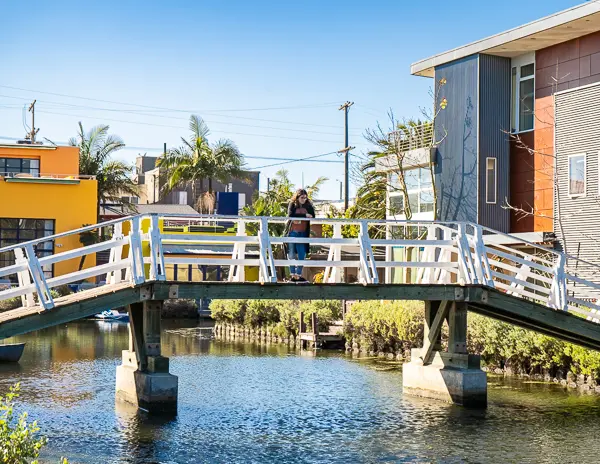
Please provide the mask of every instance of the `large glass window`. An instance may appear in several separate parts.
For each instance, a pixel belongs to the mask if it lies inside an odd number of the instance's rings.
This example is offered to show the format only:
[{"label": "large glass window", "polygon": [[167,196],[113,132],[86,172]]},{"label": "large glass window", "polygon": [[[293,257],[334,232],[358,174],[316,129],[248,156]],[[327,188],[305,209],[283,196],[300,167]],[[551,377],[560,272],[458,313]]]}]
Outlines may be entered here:
[{"label": "large glass window", "polygon": [[580,155],[573,155],[569,157],[568,173],[569,175],[569,188],[568,186],[569,195],[585,195],[586,191],[586,164],[585,153]]},{"label": "large glass window", "polygon": [[29,174],[34,177],[39,177],[40,173],[40,163],[39,159],[6,158],[0,158],[0,175],[5,176],[13,176],[16,174]]},{"label": "large glass window", "polygon": [[511,76],[512,97],[511,112],[511,128],[512,132],[519,132],[533,130],[534,126],[535,85],[535,70],[534,57],[529,55],[513,59],[513,64]]},{"label": "large glass window", "polygon": [[[404,178],[408,195],[408,200],[412,214],[433,212],[434,208],[434,204],[433,183],[430,169],[426,167],[404,170]],[[400,189],[396,174],[392,174],[391,178],[390,197],[390,215],[405,215],[404,196]],[[398,183],[395,186],[394,182]]]},{"label": "large glass window", "polygon": [[[0,248],[53,235],[54,233],[54,220],[32,219],[0,218]],[[37,257],[40,258],[53,254],[54,248],[54,242],[50,240],[46,242],[38,243],[34,248]],[[15,263],[15,256],[13,251],[0,253],[0,268],[11,265]],[[52,266],[48,265],[44,267],[44,272],[47,277],[52,277]]]}]

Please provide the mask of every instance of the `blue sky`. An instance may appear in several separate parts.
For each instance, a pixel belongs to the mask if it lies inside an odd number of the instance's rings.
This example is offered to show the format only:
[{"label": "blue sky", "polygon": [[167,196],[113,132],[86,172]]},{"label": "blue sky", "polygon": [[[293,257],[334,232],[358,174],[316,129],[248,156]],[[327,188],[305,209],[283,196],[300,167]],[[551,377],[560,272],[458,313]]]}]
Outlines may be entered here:
[{"label": "blue sky", "polygon": [[[36,126],[41,128],[39,135],[62,143],[76,133],[78,120],[87,128],[104,122],[132,148],[119,152],[118,157],[132,162],[138,153],[158,154],[164,144],[177,145],[180,136],[187,136],[187,121],[191,112],[204,117],[211,129],[211,139],[229,138],[237,143],[251,169],[278,162],[249,157],[301,158],[334,152],[343,148],[343,114],[337,108],[346,100],[355,101],[350,113],[350,142],[358,154],[369,149],[361,134],[380,120],[385,126],[387,109],[392,108],[397,117],[419,117],[421,108],[430,106],[431,80],[410,75],[410,63],[581,3],[577,0],[431,1],[418,2],[329,0],[279,1],[113,1],[96,2],[3,0],[0,36],[0,136],[0,142],[23,136],[22,106],[37,98]],[[261,169],[261,189],[279,168],[286,167],[295,183],[312,183],[319,175],[330,178],[319,197],[333,199],[339,195],[338,179],[343,179],[343,164],[302,162]],[[318,159],[341,161],[335,153]]]}]

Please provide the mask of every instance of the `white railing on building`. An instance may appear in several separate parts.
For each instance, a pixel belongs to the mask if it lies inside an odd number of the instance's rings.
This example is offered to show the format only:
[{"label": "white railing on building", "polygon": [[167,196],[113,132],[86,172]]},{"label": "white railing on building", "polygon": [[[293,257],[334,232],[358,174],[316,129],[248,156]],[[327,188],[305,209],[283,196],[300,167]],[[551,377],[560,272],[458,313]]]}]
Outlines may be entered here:
[{"label": "white railing on building", "polygon": [[[0,291],[0,301],[20,297],[24,307],[41,306],[44,310],[55,307],[51,289],[89,279],[99,280],[106,288],[125,283],[136,285],[158,281],[189,282],[192,266],[221,266],[229,269],[227,280],[231,282],[246,282],[248,268],[258,268],[259,282],[273,283],[278,281],[278,269],[294,265],[320,269],[323,283],[350,282],[350,275],[356,275],[356,283],[368,285],[391,283],[482,285],[559,310],[570,311],[600,323],[600,285],[585,279],[576,272],[577,265],[594,266],[600,274],[600,267],[533,243],[521,242],[519,248],[499,244],[488,238],[505,235],[475,224],[459,222],[377,220],[311,219],[311,227],[327,229],[326,236],[305,238],[285,237],[272,233],[271,229],[282,230],[288,218],[205,216],[182,216],[149,214],[128,217],[2,248],[0,253],[14,253],[15,264],[0,268],[0,282],[10,280],[16,284]],[[35,249],[39,244],[98,230],[102,242],[38,258]],[[52,266],[99,252],[109,252],[109,262],[62,275],[47,277],[44,272]],[[287,259],[283,245],[308,243],[319,250],[315,259],[300,261]],[[165,248],[176,246],[197,247],[190,253],[165,253]],[[227,224],[233,233],[212,232],[206,226],[217,226]],[[202,234],[188,231],[194,225],[204,226]],[[176,271],[180,266],[189,267],[189,274]],[[214,255],[214,246],[221,247],[220,255]]]},{"label": "white railing on building", "polygon": [[426,123],[421,125],[408,125],[398,130],[393,131],[388,134],[388,140],[398,153],[424,148],[429,148],[433,146],[434,142],[434,127],[432,123]]}]

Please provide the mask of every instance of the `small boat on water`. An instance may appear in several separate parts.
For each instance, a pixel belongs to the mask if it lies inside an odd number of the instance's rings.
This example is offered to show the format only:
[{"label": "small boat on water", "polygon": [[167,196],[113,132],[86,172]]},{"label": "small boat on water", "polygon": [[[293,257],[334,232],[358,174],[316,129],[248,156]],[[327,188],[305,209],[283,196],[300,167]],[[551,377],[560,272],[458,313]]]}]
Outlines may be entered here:
[{"label": "small boat on water", "polygon": [[129,315],[126,313],[121,313],[116,310],[108,310],[94,316],[95,319],[107,321],[129,322]]},{"label": "small boat on water", "polygon": [[25,343],[18,343],[14,344],[8,344],[0,345],[0,363],[15,363],[19,361],[23,353]]}]

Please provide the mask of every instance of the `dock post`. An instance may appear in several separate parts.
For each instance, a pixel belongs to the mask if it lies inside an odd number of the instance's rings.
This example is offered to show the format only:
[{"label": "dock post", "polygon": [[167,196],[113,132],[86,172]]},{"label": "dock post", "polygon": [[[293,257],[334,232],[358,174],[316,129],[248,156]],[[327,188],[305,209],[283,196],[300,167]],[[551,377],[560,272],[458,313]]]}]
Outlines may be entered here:
[{"label": "dock post", "polygon": [[116,380],[116,398],[136,405],[142,409],[152,412],[177,412],[178,378],[169,373],[169,359],[161,355],[160,331],[161,313],[163,301],[145,301],[129,305],[128,310],[130,319],[129,326],[129,349],[122,352],[122,365],[117,367]]},{"label": "dock post", "polygon": [[[441,400],[458,404],[468,407],[483,408],[487,407],[487,380],[486,373],[480,369],[480,356],[467,354],[467,302],[438,301],[425,303],[425,326],[423,347],[411,350],[411,362],[403,364],[403,390],[405,394]],[[446,319],[448,323],[449,335],[448,352],[443,352],[441,344],[441,329]]]},{"label": "dock post", "polygon": [[318,317],[316,312],[313,312],[311,315],[312,334],[313,340],[313,349],[317,348],[318,342],[318,337],[319,333],[318,328]]},{"label": "dock post", "polygon": [[299,335],[301,342],[301,349],[304,350],[306,349],[307,343],[303,338],[303,335],[306,331],[306,324],[304,321],[304,312],[300,310],[299,317]]}]

